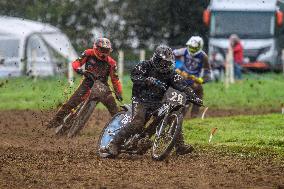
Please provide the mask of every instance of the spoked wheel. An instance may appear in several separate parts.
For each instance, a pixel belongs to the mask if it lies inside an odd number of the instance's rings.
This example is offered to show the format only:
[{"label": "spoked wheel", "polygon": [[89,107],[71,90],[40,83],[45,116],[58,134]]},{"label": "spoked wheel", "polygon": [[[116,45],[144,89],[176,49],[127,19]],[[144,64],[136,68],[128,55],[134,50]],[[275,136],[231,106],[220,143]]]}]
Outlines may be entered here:
[{"label": "spoked wheel", "polygon": [[70,138],[75,136],[81,131],[91,115],[97,103],[98,102],[92,101],[89,101],[85,102],[79,111],[77,116],[75,118],[68,132],[67,136]]},{"label": "spoked wheel", "polygon": [[94,101],[86,101],[84,102],[80,103],[76,110],[76,112],[72,112],[67,115],[64,119],[64,123],[56,128],[55,130],[55,134],[58,136],[62,136],[67,134],[67,135],[69,138],[77,135],[81,129],[82,129],[92,113],[94,108],[95,108],[96,102]]},{"label": "spoked wheel", "polygon": [[172,112],[168,117],[168,118],[160,122],[159,127],[158,125],[156,133],[154,136],[154,142],[152,148],[152,158],[160,161],[165,159],[170,153],[174,147],[179,131],[180,133],[182,116],[180,112]]}]

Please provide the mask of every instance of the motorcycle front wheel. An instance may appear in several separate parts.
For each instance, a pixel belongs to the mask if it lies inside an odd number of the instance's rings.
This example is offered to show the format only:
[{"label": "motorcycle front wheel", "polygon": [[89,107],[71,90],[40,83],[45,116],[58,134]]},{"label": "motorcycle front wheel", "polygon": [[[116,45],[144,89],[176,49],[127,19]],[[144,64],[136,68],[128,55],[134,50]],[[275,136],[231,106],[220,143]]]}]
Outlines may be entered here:
[{"label": "motorcycle front wheel", "polygon": [[171,152],[175,145],[177,138],[178,135],[181,130],[181,125],[183,117],[180,111],[174,111],[166,118],[160,122],[157,128],[156,132],[154,136],[154,142],[152,148],[152,158],[155,160],[160,161],[165,159]]},{"label": "motorcycle front wheel", "polygon": [[82,130],[86,123],[89,119],[91,115],[94,110],[97,103],[96,101],[88,101],[86,102],[85,102],[79,111],[77,116],[73,119],[75,119],[72,124],[69,130],[67,135],[69,139],[70,138],[76,136]]}]

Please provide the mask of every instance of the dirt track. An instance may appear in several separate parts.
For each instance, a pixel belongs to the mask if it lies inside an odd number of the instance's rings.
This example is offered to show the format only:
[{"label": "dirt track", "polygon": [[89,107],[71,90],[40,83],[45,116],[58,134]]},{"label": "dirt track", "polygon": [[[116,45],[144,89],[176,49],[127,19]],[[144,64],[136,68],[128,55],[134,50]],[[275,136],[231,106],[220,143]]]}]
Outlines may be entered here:
[{"label": "dirt track", "polygon": [[262,159],[244,158],[218,154],[210,151],[208,152],[198,151],[191,155],[180,157],[172,156],[168,161],[162,162],[156,162],[152,161],[149,155],[143,156],[123,156],[116,160],[106,159],[100,159],[96,157],[95,152],[96,141],[106,119],[108,119],[108,115],[102,111],[96,111],[94,115],[81,135],[75,139],[57,138],[53,136],[52,130],[45,130],[42,124],[51,114],[45,112],[19,111],[6,111],[0,113],[0,188],[115,188],[284,188],[284,162],[276,162],[272,159],[268,158]]}]

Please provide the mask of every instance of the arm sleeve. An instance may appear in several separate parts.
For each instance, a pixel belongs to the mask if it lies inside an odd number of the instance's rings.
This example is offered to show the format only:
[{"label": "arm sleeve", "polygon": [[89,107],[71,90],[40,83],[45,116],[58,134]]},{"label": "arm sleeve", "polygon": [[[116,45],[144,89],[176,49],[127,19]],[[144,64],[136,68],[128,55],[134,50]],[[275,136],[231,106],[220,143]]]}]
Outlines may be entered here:
[{"label": "arm sleeve", "polygon": [[208,82],[210,80],[211,72],[211,67],[208,60],[208,55],[207,57],[206,53],[203,59],[203,68],[204,72],[203,77],[204,82]]},{"label": "arm sleeve", "polygon": [[148,70],[146,62],[141,62],[135,66],[131,73],[131,79],[133,83],[141,85],[145,85],[145,79],[147,78],[147,74]]},{"label": "arm sleeve", "polygon": [[179,49],[175,49],[173,52],[174,56],[184,56],[186,49],[187,48],[181,48]]},{"label": "arm sleeve", "polygon": [[110,73],[111,81],[116,93],[121,94],[122,94],[122,86],[118,76],[117,70],[117,66],[115,61],[113,60],[112,60]]},{"label": "arm sleeve", "polygon": [[87,61],[89,55],[90,57],[91,51],[89,48],[88,50],[86,50],[82,53],[80,57],[78,58],[73,62],[72,61],[72,66],[75,71],[85,64]]},{"label": "arm sleeve", "polygon": [[179,70],[183,71],[183,62],[179,60],[176,60],[175,63],[175,69],[179,69]]}]

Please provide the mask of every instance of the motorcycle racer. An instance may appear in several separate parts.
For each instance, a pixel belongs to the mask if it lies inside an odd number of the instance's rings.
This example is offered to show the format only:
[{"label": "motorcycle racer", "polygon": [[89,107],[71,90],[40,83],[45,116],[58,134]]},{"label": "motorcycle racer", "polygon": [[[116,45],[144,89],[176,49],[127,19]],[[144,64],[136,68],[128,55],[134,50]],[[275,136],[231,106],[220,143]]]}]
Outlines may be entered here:
[{"label": "motorcycle racer", "polygon": [[[203,99],[203,89],[202,85],[210,80],[211,70],[210,65],[208,61],[208,57],[206,53],[202,50],[203,48],[204,43],[202,38],[198,36],[193,36],[187,41],[186,46],[186,48],[177,49],[173,51],[175,57],[182,57],[183,61],[178,61],[175,65],[176,72],[180,74],[186,81],[188,85],[190,85],[193,90],[200,99]],[[198,116],[200,107],[196,105],[193,104],[191,112],[191,117],[195,118],[196,117]],[[201,73],[203,69],[203,75],[201,78]]]},{"label": "motorcycle racer", "polygon": [[[114,136],[114,139],[110,143],[108,147],[109,153],[117,156],[120,150],[119,148],[125,139],[136,133],[140,133],[149,118],[149,114],[158,108],[162,105],[162,99],[168,87],[172,87],[180,91],[185,92],[189,99],[194,102],[198,104],[202,104],[202,101],[198,98],[196,96],[192,90],[184,81],[180,75],[175,72],[173,68],[174,58],[173,54],[172,49],[165,45],[161,45],[156,48],[153,57],[149,60],[143,61],[138,64],[134,68],[131,73],[131,78],[133,82],[132,97],[132,119],[130,125],[125,127],[121,128],[120,132]],[[193,148],[189,145],[185,145],[184,142],[182,131],[179,134],[177,142],[175,147],[176,149],[176,153],[181,155],[186,154],[192,152]]]},{"label": "motorcycle racer", "polygon": [[[122,101],[122,87],[117,74],[117,70],[116,61],[109,56],[112,51],[111,42],[106,38],[97,38],[94,43],[93,49],[89,49],[85,50],[79,58],[72,62],[72,66],[76,73],[84,76],[83,80],[77,89],[74,93],[65,104],[64,103],[52,120],[48,123],[47,127],[50,128],[59,126],[63,121],[63,119],[72,109],[77,107],[90,93],[92,87],[96,87],[93,80],[89,76],[90,73],[96,77],[100,81],[105,85],[106,85],[109,90],[103,92],[106,94],[102,94],[106,97],[100,101],[106,106],[110,114],[113,115],[118,112],[118,107],[112,94],[108,84],[108,77],[110,76],[113,86],[115,90],[117,100]],[[85,70],[81,69],[84,64],[85,66]],[[103,91],[97,90],[96,93],[100,93]]]}]

